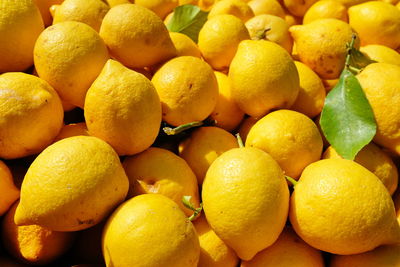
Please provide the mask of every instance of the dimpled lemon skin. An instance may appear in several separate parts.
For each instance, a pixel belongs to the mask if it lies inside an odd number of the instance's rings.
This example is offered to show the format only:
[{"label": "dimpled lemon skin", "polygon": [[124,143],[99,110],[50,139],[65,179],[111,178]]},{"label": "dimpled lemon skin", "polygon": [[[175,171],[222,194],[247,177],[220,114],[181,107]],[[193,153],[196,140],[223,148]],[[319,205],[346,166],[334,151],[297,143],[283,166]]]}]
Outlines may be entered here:
[{"label": "dimpled lemon skin", "polygon": [[236,54],[232,61],[229,72],[229,78],[231,82],[232,96],[242,110],[247,114],[254,117],[260,117],[267,113],[272,109],[285,108],[289,108],[295,101],[299,91],[299,76],[295,65],[292,59],[285,49],[273,42],[261,40],[245,40],[240,43]]},{"label": "dimpled lemon skin", "polygon": [[193,225],[187,218],[185,214],[181,211],[177,204],[165,196],[157,194],[145,194],[133,198],[120,205],[118,209],[114,212],[108,220],[103,230],[102,247],[105,262],[107,267],[157,267],[161,266],[182,267],[195,267],[198,263],[200,252],[199,240]]},{"label": "dimpled lemon skin", "polygon": [[38,153],[50,144],[61,129],[63,122],[63,108],[59,97],[52,87],[46,82],[35,76],[23,73],[15,72],[0,74],[0,140],[0,158],[9,159],[18,158]]},{"label": "dimpled lemon skin", "polygon": [[122,4],[111,8],[104,18],[100,30],[100,35],[104,40],[112,56],[127,67],[132,68],[138,68],[149,67],[170,59],[176,55],[176,50],[169,36],[168,31],[162,20],[156,14],[144,7],[133,4]]},{"label": "dimpled lemon skin", "polygon": [[288,212],[289,190],[281,168],[271,156],[257,148],[235,148],[224,153],[213,162],[207,172],[203,185],[202,195],[204,212],[211,227],[215,232],[228,246],[232,248],[241,259],[249,260],[260,251],[266,248],[274,243],[283,229],[286,222]]},{"label": "dimpled lemon skin", "polygon": [[35,159],[29,168],[22,183],[20,203],[17,208],[14,220],[17,225],[25,225],[36,224],[55,231],[79,231],[90,227],[98,223],[108,215],[119,203],[123,201],[128,191],[128,179],[117,155],[110,145],[95,137],[83,136],[77,136],[64,139],[49,146]]},{"label": "dimpled lemon skin", "polygon": [[66,21],[51,26],[41,33],[35,45],[34,52],[34,58],[35,66],[40,78],[46,80],[57,92],[63,100],[76,106],[83,108],[84,101],[87,90],[98,75],[109,57],[107,49],[103,41],[96,31],[84,23],[72,21]]},{"label": "dimpled lemon skin", "polygon": [[0,0],[0,48],[0,73],[16,71],[23,71],[33,65],[33,48],[36,40],[39,35],[44,29],[43,21],[39,10],[32,0],[21,0],[17,1],[13,0]]},{"label": "dimpled lemon skin", "polygon": [[258,121],[250,130],[246,140],[246,147],[256,147],[263,150],[271,155],[278,163],[287,175],[295,179],[299,177],[304,168],[311,163],[320,159],[323,147],[322,139],[317,127],[313,121],[304,114],[290,110],[279,110],[269,113]]},{"label": "dimpled lemon skin", "polygon": [[349,8],[348,12],[350,25],[358,34],[360,38],[362,46],[370,44],[380,44],[396,50],[400,45],[400,10],[391,4],[380,1],[370,1]]},{"label": "dimpled lemon skin", "polygon": [[154,85],[160,98],[162,105],[162,119],[171,125],[176,126],[195,121],[201,121],[207,118],[212,112],[216,105],[218,97],[218,84],[214,73],[211,67],[205,62],[198,58],[190,56],[185,56],[172,59],[163,65],[155,74],[151,80]]},{"label": "dimpled lemon skin", "polygon": [[[353,33],[353,32],[349,24],[340,20],[327,18],[329,19],[320,19],[304,25],[296,25],[289,28],[295,43],[297,54],[300,60],[318,74],[322,79],[335,79],[339,77],[341,72],[344,67],[346,55],[346,44],[350,43]],[[359,43],[356,38],[355,48],[357,48]]]},{"label": "dimpled lemon skin", "polygon": [[389,149],[397,154],[400,154],[400,111],[399,107],[400,103],[400,94],[399,90],[400,86],[400,81],[398,78],[400,75],[400,66],[384,63],[374,63],[367,66],[361,73],[356,76],[361,85],[372,108],[377,125],[377,132],[374,138],[374,142]]},{"label": "dimpled lemon skin", "polygon": [[335,254],[346,255],[366,252],[384,244],[398,243],[400,239],[400,228],[397,221],[393,201],[384,185],[375,175],[360,165],[352,161],[343,159],[325,159],[311,164],[305,168],[299,180],[291,197],[289,218],[296,232],[305,242],[318,249]]},{"label": "dimpled lemon skin", "polygon": [[150,81],[143,75],[127,68],[118,62],[110,59],[106,64],[100,74],[89,89],[86,96],[84,110],[84,114],[88,129],[89,134],[100,138],[110,144],[116,151],[120,155],[130,155],[138,153],[148,148],[154,141],[157,137],[161,121],[161,105],[160,100],[154,87]]}]

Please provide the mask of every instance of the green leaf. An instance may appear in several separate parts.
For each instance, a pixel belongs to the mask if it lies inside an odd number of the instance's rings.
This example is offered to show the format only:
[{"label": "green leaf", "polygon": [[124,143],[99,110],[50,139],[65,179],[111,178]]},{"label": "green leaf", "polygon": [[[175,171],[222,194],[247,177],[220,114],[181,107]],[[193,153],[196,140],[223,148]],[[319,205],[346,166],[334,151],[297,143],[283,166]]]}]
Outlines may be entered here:
[{"label": "green leaf", "polygon": [[321,116],[320,122],[323,133],[328,141],[339,154],[346,159],[353,160],[359,151],[372,140],[376,132],[376,124],[372,109],[357,79],[349,69],[345,68],[341,75],[338,83],[326,97],[325,104]]},{"label": "green leaf", "polygon": [[363,69],[364,68],[368,65],[372,63],[374,63],[377,61],[372,60],[367,56],[357,49],[353,47],[352,47],[350,52],[349,50],[350,56],[350,65],[355,68],[359,69]]},{"label": "green leaf", "polygon": [[175,8],[174,13],[170,21],[167,26],[168,30],[172,32],[177,32],[182,33],[190,37],[193,41],[197,43],[199,31],[207,20],[208,13],[203,11],[199,7],[192,5],[183,5]]}]

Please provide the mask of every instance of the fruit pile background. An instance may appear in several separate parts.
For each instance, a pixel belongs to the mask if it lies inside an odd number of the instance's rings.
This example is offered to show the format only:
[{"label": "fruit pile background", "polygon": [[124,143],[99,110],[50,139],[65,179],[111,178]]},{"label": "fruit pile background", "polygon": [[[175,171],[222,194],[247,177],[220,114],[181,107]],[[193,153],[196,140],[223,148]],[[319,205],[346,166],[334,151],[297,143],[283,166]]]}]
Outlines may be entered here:
[{"label": "fruit pile background", "polygon": [[36,0],[0,0],[0,267],[26,266],[135,267],[177,266],[192,267],[286,267],[395,267],[400,266],[400,194],[398,172],[400,161],[400,3],[396,0],[368,1],[360,0]]}]

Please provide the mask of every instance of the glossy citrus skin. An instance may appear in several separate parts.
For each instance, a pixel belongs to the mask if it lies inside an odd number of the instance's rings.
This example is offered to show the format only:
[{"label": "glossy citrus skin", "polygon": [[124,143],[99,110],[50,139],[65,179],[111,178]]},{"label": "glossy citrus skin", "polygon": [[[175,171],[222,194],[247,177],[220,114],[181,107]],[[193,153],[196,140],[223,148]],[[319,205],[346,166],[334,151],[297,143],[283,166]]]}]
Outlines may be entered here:
[{"label": "glossy citrus skin", "polygon": [[6,213],[14,202],[19,198],[19,191],[14,184],[13,178],[11,173],[8,167],[4,162],[0,160],[0,187],[1,191],[0,196],[0,215],[2,215]]},{"label": "glossy citrus skin", "polygon": [[268,154],[257,148],[235,148],[224,153],[213,162],[207,172],[203,185],[202,195],[204,212],[211,227],[215,232],[228,246],[232,248],[241,259],[250,260],[257,253],[274,243],[283,229],[287,218],[289,191],[281,169],[277,163]]},{"label": "glossy citrus skin", "polygon": [[177,52],[177,56],[192,56],[200,58],[202,57],[198,46],[194,41],[184,34],[176,32],[169,32],[170,37],[175,47]]},{"label": "glossy citrus skin", "polygon": [[84,109],[84,114],[88,129],[90,134],[106,141],[114,148],[119,155],[132,155],[143,151],[149,147],[157,137],[161,121],[161,103],[153,84],[143,75],[127,68],[120,63],[114,60],[109,60],[104,67],[100,74],[89,89],[86,95]]},{"label": "glossy citrus skin", "polygon": [[265,14],[274,15],[283,18],[285,17],[285,12],[281,5],[278,1],[274,0],[252,0],[248,2],[248,4],[251,8],[256,16],[259,15]]},{"label": "glossy citrus skin", "polygon": [[37,224],[55,231],[76,231],[88,228],[98,223],[108,215],[116,205],[123,201],[128,191],[128,180],[118,156],[111,146],[96,137],[82,136],[77,136],[64,139],[53,144],[45,149],[34,161],[29,168],[22,183],[20,203],[17,208],[15,216],[15,224],[20,225]]},{"label": "glossy citrus skin", "polygon": [[371,44],[372,45],[368,45],[360,47],[360,51],[364,53],[366,55],[371,59],[380,63],[387,63],[391,64],[398,65],[400,66],[400,53],[399,53],[395,50],[383,45]]},{"label": "glossy citrus skin", "polygon": [[239,0],[220,0],[215,2],[210,11],[208,17],[210,19],[219,15],[226,14],[230,14],[235,16],[242,20],[244,22],[245,22],[249,19],[254,16],[254,14],[252,10],[248,4],[243,1]]},{"label": "glossy citrus skin", "polygon": [[108,220],[103,232],[103,236],[102,245],[104,258],[107,266],[138,266],[155,267],[162,266],[195,267],[198,263],[200,251],[199,241],[193,225],[187,218],[175,202],[164,196],[159,194],[146,194],[132,198],[121,205],[112,215]]},{"label": "glossy citrus skin", "polygon": [[303,24],[306,24],[319,19],[328,18],[332,18],[341,20],[347,22],[348,20],[347,10],[346,6],[342,3],[338,1],[332,0],[321,0],[323,1],[318,1],[311,6],[306,12],[304,15],[303,20]]},{"label": "glossy citrus skin", "polygon": [[23,71],[33,65],[33,48],[36,40],[39,35],[44,29],[43,21],[38,8],[32,0],[22,0],[18,1],[10,0],[0,0],[0,39],[3,40],[0,44],[0,73],[15,71]]},{"label": "glossy citrus skin", "polygon": [[0,128],[0,158],[9,159],[22,157],[38,153],[51,143],[62,127],[63,121],[63,110],[60,99],[54,89],[45,81],[35,76],[18,72],[11,72],[0,75],[0,103],[0,115],[1,113]]},{"label": "glossy citrus skin", "polygon": [[398,243],[400,239],[400,228],[397,221],[393,202],[387,190],[380,180],[372,173],[360,165],[352,161],[341,159],[325,159],[311,164],[304,170],[291,197],[289,217],[295,231],[302,239],[315,248],[335,254],[347,255],[366,252],[384,244]]},{"label": "glossy citrus skin", "polygon": [[36,69],[40,77],[52,85],[63,100],[76,106],[83,108],[85,96],[88,89],[100,72],[109,57],[107,49],[102,39],[94,29],[82,22],[66,21],[51,26],[41,33],[35,45],[34,52],[34,60]]},{"label": "glossy citrus skin", "polygon": [[164,19],[168,13],[172,12],[174,8],[178,6],[179,2],[178,0],[134,0],[136,1],[131,1],[138,5],[140,5],[147,8],[155,13],[162,19]]}]

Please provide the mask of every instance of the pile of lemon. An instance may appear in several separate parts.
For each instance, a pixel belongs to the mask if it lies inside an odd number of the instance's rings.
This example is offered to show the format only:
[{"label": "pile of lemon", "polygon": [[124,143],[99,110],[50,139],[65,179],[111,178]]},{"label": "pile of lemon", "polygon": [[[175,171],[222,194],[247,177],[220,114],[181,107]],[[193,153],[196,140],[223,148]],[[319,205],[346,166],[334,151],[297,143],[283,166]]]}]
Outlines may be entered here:
[{"label": "pile of lemon", "polygon": [[[276,266],[391,267],[400,266],[400,190],[397,194],[400,144],[400,2],[396,0],[370,1],[358,0],[69,0],[0,0],[0,266],[44,265],[49,266],[164,267],[176,266],[225,267],[259,267]],[[356,35],[354,46],[375,62],[358,71],[357,77],[373,110],[377,128],[374,139],[358,153],[354,160],[343,159],[325,139],[319,127],[319,120],[327,93],[335,86],[344,67],[349,44]],[[177,6],[190,5],[186,16],[196,18],[190,12],[207,12],[207,20],[196,30],[191,23],[172,33],[167,26],[179,19]],[[165,124],[178,131],[197,126],[171,137],[161,131]]]}]

